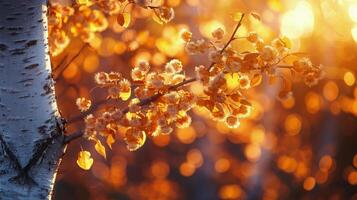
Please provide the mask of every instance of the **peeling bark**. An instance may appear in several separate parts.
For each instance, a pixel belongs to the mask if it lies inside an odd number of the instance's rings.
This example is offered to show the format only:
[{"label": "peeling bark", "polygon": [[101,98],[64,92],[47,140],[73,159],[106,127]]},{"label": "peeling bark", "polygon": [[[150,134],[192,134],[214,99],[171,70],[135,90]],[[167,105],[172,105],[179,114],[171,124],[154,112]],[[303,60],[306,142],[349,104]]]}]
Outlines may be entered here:
[{"label": "peeling bark", "polygon": [[60,117],[57,107],[54,90],[54,83],[52,79],[47,36],[47,6],[45,0],[0,0],[0,199],[50,199],[57,169],[64,151],[63,140],[64,124]]}]

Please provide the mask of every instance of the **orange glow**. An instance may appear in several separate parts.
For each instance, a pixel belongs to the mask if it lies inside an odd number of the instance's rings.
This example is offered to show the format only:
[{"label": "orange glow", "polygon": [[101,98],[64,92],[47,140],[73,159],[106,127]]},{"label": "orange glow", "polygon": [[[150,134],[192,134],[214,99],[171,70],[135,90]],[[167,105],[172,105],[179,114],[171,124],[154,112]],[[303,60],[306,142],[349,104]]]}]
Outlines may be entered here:
[{"label": "orange glow", "polygon": [[339,89],[336,83],[332,81],[327,82],[324,86],[323,91],[323,93],[324,97],[329,101],[333,101],[338,97],[339,93]]},{"label": "orange glow", "polygon": [[240,186],[235,184],[231,184],[233,185],[228,185],[222,186],[219,190],[219,195],[221,199],[240,199],[243,194],[243,192]]},{"label": "orange glow", "polygon": [[158,146],[162,147],[167,146],[170,142],[170,136],[166,135],[158,135],[160,136],[153,137],[153,142]]},{"label": "orange glow", "polygon": [[187,176],[192,176],[194,173],[196,169],[194,165],[188,162],[185,162],[181,164],[179,169],[181,174],[184,176],[189,177]]},{"label": "orange glow", "polygon": [[312,190],[315,186],[316,184],[315,178],[311,177],[309,177],[305,179],[303,185],[304,189],[308,191]]},{"label": "orange glow", "polygon": [[326,171],[330,170],[330,167],[331,169],[333,163],[333,159],[330,157],[332,156],[327,155],[323,156],[320,160],[319,165],[321,171]]},{"label": "orange glow", "polygon": [[93,54],[86,56],[83,63],[83,68],[86,72],[91,73],[95,72],[99,66],[99,59],[97,55]]},{"label": "orange glow", "polygon": [[345,84],[349,86],[353,86],[355,82],[355,77],[353,73],[349,71],[344,74],[344,78]]},{"label": "orange glow", "polygon": [[261,154],[261,150],[259,146],[254,144],[250,144],[245,147],[245,155],[249,160],[254,162],[258,160],[260,158]]},{"label": "orange glow", "polygon": [[291,173],[295,171],[298,165],[297,161],[293,158],[288,156],[281,156],[278,160],[278,167],[288,173]]},{"label": "orange glow", "polygon": [[215,163],[215,170],[219,173],[223,173],[229,170],[231,165],[229,160],[225,158],[222,158],[218,159]]},{"label": "orange glow", "polygon": [[153,163],[151,167],[151,172],[154,177],[159,178],[163,178],[167,177],[167,174],[168,176],[170,170],[169,166],[166,162],[162,161],[157,161]]},{"label": "orange glow", "polygon": [[68,79],[72,79],[77,76],[79,69],[78,71],[78,67],[77,64],[73,63],[71,63],[63,73],[64,78]]},{"label": "orange glow", "polygon": [[191,149],[187,154],[187,160],[190,164],[191,163],[197,168],[201,166],[202,166],[203,162],[203,157],[201,153],[198,149]]},{"label": "orange glow", "polygon": [[314,92],[310,92],[306,94],[305,98],[305,102],[306,108],[309,113],[314,114],[318,112],[321,108],[322,104],[320,96],[316,93]]},{"label": "orange glow", "polygon": [[289,114],[285,120],[285,124],[284,122],[286,132],[290,135],[294,135],[298,134],[301,130],[302,124],[301,117],[299,115],[295,114]]},{"label": "orange glow", "polygon": [[351,171],[348,175],[348,182],[352,185],[357,185],[357,171]]},{"label": "orange glow", "polygon": [[183,143],[185,144],[189,144],[193,142],[196,138],[196,133],[194,128],[190,126],[191,127],[180,129],[178,129],[176,133],[177,138]]}]

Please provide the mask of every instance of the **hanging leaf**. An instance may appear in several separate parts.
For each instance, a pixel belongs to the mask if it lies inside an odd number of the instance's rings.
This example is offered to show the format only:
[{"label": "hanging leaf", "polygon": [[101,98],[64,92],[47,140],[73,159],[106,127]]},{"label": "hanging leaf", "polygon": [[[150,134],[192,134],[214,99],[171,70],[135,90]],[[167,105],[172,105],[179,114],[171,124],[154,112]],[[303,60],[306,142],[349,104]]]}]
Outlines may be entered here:
[{"label": "hanging leaf", "polygon": [[120,13],[117,17],[117,23],[121,26],[125,27],[126,29],[130,24],[131,20],[131,16],[130,13]]},{"label": "hanging leaf", "polygon": [[91,158],[91,156],[90,152],[86,151],[83,151],[83,150],[78,153],[77,164],[79,167],[85,170],[89,170],[91,167],[93,163],[93,158]]},{"label": "hanging leaf", "polygon": [[260,74],[255,74],[251,80],[250,85],[251,83],[251,87],[254,87],[260,85],[262,81],[262,75]]},{"label": "hanging leaf", "polygon": [[164,24],[163,20],[161,19],[156,10],[154,10],[154,14],[152,16],[153,20],[159,24],[162,25]]},{"label": "hanging leaf", "polygon": [[124,15],[121,13],[119,13],[117,17],[117,23],[121,26],[123,26],[125,22]]},{"label": "hanging leaf", "polygon": [[101,140],[97,140],[95,145],[95,149],[99,154],[105,158],[106,158],[106,152],[105,148],[100,141]]},{"label": "hanging leaf", "polygon": [[112,149],[112,145],[115,141],[114,137],[111,135],[113,134],[109,134],[107,137],[106,142],[110,149]]},{"label": "hanging leaf", "polygon": [[252,17],[259,21],[261,21],[261,19],[260,15],[254,12],[250,13]]}]

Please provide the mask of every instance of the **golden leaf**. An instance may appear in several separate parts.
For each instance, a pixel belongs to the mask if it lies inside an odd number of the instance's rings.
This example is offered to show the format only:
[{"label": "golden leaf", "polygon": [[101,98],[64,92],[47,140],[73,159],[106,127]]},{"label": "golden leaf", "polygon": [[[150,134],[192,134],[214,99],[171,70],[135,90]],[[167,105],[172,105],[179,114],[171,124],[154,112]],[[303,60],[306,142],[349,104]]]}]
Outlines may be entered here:
[{"label": "golden leaf", "polygon": [[107,155],[105,151],[105,148],[100,141],[101,140],[97,140],[94,147],[95,149],[99,154],[105,158],[107,158]]},{"label": "golden leaf", "polygon": [[115,141],[114,137],[111,135],[113,134],[109,134],[107,137],[106,142],[110,149],[112,149],[112,145]]},{"label": "golden leaf", "polygon": [[161,18],[160,18],[156,12],[154,12],[154,14],[152,16],[153,20],[159,24],[162,25],[164,23]]},{"label": "golden leaf", "polygon": [[120,13],[119,13],[117,17],[117,23],[121,26],[123,26],[125,22],[124,15]]},{"label": "golden leaf", "polygon": [[76,3],[80,5],[86,5],[90,3],[90,1],[88,0],[76,0]]},{"label": "golden leaf", "polygon": [[130,13],[120,13],[117,17],[117,23],[121,26],[125,27],[126,29],[130,24],[131,20],[131,16]]},{"label": "golden leaf", "polygon": [[78,166],[83,169],[85,170],[89,170],[91,167],[93,163],[93,158],[91,158],[91,156],[90,152],[86,151],[83,151],[83,150],[79,152],[78,155],[77,161],[76,161]]},{"label": "golden leaf", "polygon": [[247,106],[252,106],[252,104],[248,101],[244,99],[242,99],[241,98],[240,103]]},{"label": "golden leaf", "polygon": [[131,94],[131,88],[129,91],[125,92],[120,92],[119,97],[124,101],[128,100],[130,98]]},{"label": "golden leaf", "polygon": [[254,87],[259,85],[260,83],[261,85],[262,79],[262,75],[260,74],[255,74],[251,80],[250,85],[251,83],[251,87]]}]

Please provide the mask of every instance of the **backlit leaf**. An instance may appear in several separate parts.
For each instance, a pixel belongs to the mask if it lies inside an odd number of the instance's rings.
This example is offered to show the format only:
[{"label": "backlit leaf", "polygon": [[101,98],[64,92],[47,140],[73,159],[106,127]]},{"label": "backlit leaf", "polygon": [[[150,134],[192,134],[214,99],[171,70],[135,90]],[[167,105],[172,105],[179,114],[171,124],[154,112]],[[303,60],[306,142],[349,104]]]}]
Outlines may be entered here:
[{"label": "backlit leaf", "polygon": [[90,152],[86,151],[83,151],[83,150],[79,152],[78,155],[77,161],[76,161],[78,166],[83,169],[85,170],[89,170],[91,167],[93,163],[93,158],[91,158],[91,156]]},{"label": "backlit leaf", "polygon": [[106,158],[106,152],[105,148],[100,141],[101,140],[97,140],[95,146],[95,150],[101,155],[105,158]]},{"label": "backlit leaf", "polygon": [[260,83],[261,85],[262,79],[262,75],[260,74],[255,74],[251,80],[250,85],[251,83],[251,87],[254,87],[259,85]]},{"label": "backlit leaf", "polygon": [[112,149],[112,145],[115,141],[114,137],[110,134],[107,136],[106,142],[110,149]]},{"label": "backlit leaf", "polygon": [[120,13],[117,17],[117,23],[121,26],[125,27],[126,29],[130,24],[131,20],[131,16],[130,13]]},{"label": "backlit leaf", "polygon": [[131,94],[131,90],[130,90],[126,92],[120,92],[119,97],[124,101],[128,100],[130,98]]}]

